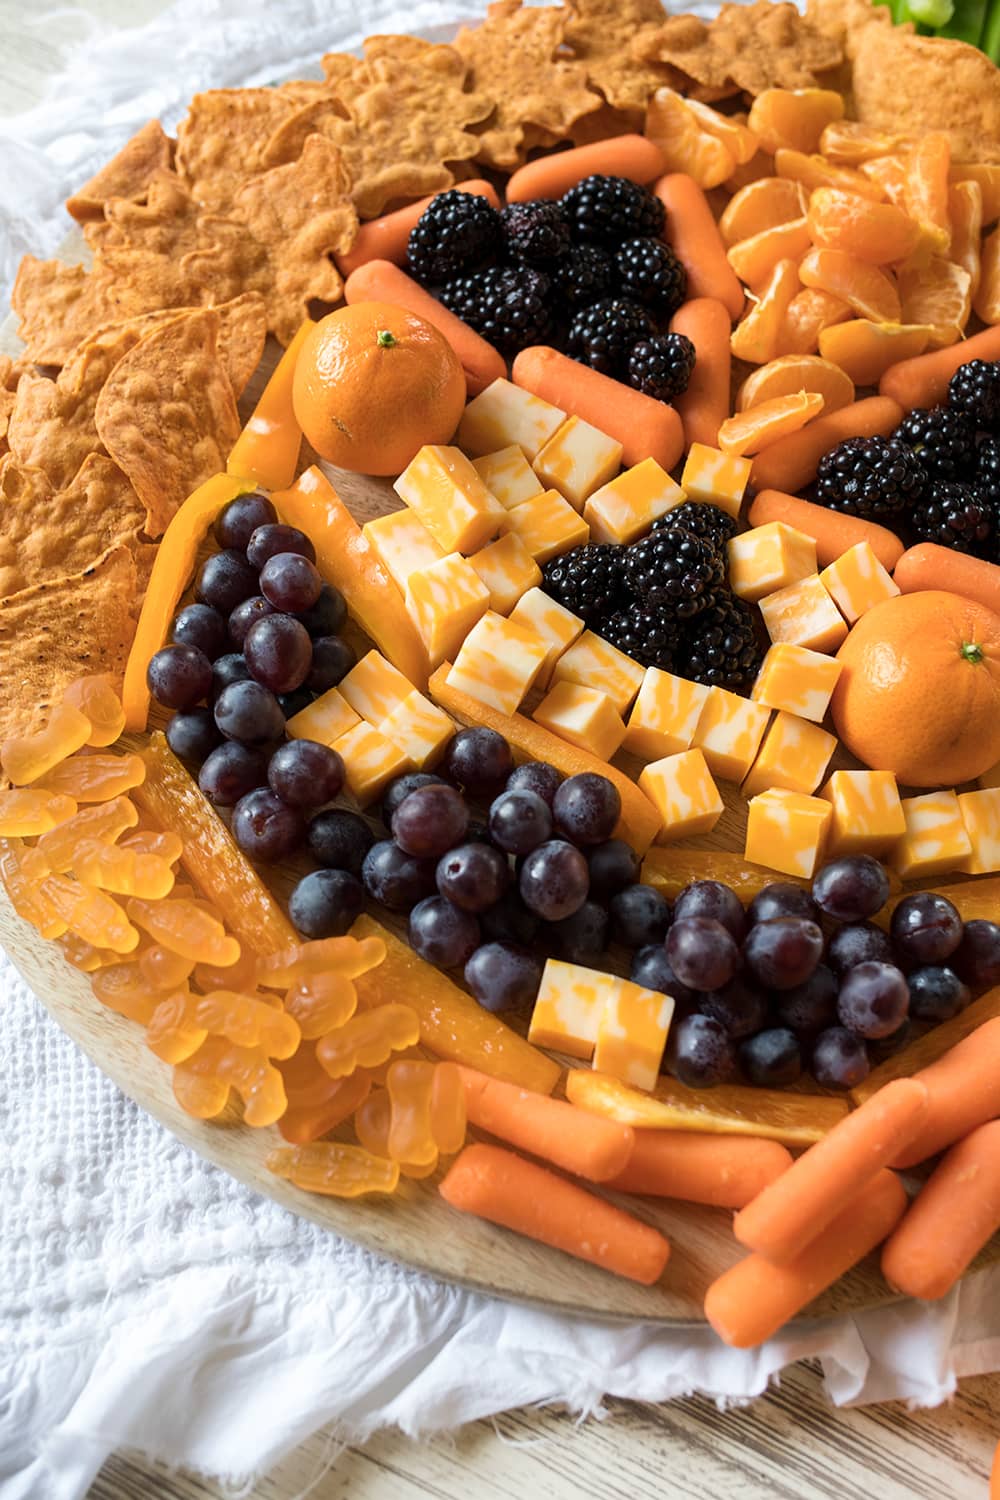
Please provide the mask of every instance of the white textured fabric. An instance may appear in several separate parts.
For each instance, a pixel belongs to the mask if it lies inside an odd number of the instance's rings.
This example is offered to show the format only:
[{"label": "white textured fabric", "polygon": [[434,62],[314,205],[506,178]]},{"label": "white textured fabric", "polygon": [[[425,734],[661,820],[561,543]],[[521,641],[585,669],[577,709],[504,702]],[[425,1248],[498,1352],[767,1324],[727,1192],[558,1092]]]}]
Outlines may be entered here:
[{"label": "white textured fabric", "polygon": [[[0,956],[0,1498],[6,1500],[79,1500],[108,1453],[122,1446],[246,1485],[317,1428],[331,1422],[341,1440],[360,1441],[387,1424],[418,1437],[521,1404],[556,1401],[579,1413],[599,1413],[606,1394],[662,1401],[698,1390],[723,1402],[753,1398],[785,1364],[811,1355],[822,1359],[829,1395],[838,1404],[901,1398],[929,1406],[947,1398],[959,1376],[1000,1368],[1000,1275],[975,1276],[938,1307],[902,1305],[860,1316],[798,1326],[758,1352],[727,1351],[703,1326],[681,1331],[586,1322],[479,1297],[378,1259],[265,1201],[196,1157],[117,1091],[57,1028],[9,965]],[[147,27],[108,36],[94,29],[45,104],[0,131],[0,282],[9,281],[22,249],[51,254],[65,231],[61,200],[149,116],[175,123],[194,89],[294,75],[331,47],[351,47],[372,30],[429,30],[479,10],[425,0],[346,4],[341,0],[183,0]]]}]

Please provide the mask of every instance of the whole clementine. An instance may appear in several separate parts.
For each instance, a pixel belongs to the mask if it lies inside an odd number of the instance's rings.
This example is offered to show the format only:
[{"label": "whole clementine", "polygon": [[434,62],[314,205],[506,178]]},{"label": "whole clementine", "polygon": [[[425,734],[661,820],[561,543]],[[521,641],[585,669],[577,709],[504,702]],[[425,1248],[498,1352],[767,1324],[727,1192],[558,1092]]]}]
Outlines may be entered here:
[{"label": "whole clementine", "polygon": [[978,604],[942,590],[899,595],[874,606],[853,626],[837,655],[844,668],[830,703],[834,725],[845,747],[870,768],[893,771],[900,782],[916,787],[954,785],[974,778],[1000,760],[1000,616]]},{"label": "whole clementine", "polygon": [[336,310],[319,321],[304,342],[293,377],[293,410],[303,433],[321,457],[338,467],[374,475],[399,475],[424,444],[447,444],[457,428],[466,400],[466,381],[459,359],[443,335],[429,323],[399,307],[379,302],[360,302]]}]

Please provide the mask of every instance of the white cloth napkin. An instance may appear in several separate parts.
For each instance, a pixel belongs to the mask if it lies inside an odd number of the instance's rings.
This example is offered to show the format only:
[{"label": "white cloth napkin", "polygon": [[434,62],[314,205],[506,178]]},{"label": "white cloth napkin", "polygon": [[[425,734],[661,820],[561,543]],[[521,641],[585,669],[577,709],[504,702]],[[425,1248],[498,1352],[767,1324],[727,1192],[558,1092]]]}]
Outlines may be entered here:
[{"label": "white cloth napkin", "polygon": [[[6,1500],[80,1500],[107,1454],[124,1446],[250,1489],[254,1479],[319,1427],[332,1424],[340,1441],[360,1442],[389,1424],[419,1438],[518,1405],[559,1402],[577,1414],[600,1414],[606,1394],[660,1401],[700,1391],[722,1402],[750,1400],[790,1361],[817,1356],[836,1405],[902,1398],[926,1406],[947,1398],[958,1377],[1000,1369],[1000,1273],[981,1273],[939,1305],[900,1304],[852,1318],[803,1323],[756,1352],[729,1351],[702,1325],[683,1330],[582,1320],[477,1296],[379,1259],[262,1199],[190,1152],[122,1095],[62,1033],[0,955],[0,1498]],[[477,13],[480,6],[397,0],[180,0],[148,26],[124,32],[90,31],[43,104],[0,130],[0,283],[9,283],[21,252],[52,253],[66,230],[61,199],[152,114],[173,126],[196,89],[266,80],[308,71],[323,50],[352,47],[373,30],[431,31]]]}]

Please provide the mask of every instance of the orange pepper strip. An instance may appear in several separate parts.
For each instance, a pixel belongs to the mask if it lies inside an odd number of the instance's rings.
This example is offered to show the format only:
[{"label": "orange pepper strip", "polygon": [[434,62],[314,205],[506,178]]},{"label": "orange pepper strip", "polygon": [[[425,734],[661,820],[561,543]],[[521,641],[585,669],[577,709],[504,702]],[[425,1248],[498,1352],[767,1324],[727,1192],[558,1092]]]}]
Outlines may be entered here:
[{"label": "orange pepper strip", "polygon": [[302,433],[293,411],[292,396],[293,379],[298,356],[306,337],[315,325],[312,320],[306,319],[284,352],[266,385],[251,416],[236,441],[228,457],[226,468],[229,475],[241,477],[266,490],[284,490],[293,483],[298,462]]},{"label": "orange pepper strip", "polygon": [[254,481],[220,473],[207,480],[188,497],[170,522],[160,543],[151,573],[124,676],[122,698],[126,730],[143,732],[147,724],[150,696],[146,681],[146,672],[151,657],[164,645],[179,601],[194,569],[198,547],[221,510],[240,494],[253,490]]},{"label": "orange pepper strip", "polygon": [[376,556],[342,500],[320,470],[314,466],[301,473],[294,486],[271,496],[283,520],[298,527],[313,541],[317,552],[317,565],[322,575],[342,592],[351,615],[394,666],[406,676],[413,686],[422,691],[427,685],[428,665],[426,652],[398,589]]}]

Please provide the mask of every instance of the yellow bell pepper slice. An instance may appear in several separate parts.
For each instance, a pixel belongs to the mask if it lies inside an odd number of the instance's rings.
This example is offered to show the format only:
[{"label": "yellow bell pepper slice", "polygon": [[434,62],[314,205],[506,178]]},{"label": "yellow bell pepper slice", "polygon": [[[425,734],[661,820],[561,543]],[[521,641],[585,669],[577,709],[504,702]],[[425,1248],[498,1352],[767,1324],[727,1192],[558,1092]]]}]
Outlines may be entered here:
[{"label": "yellow bell pepper slice", "polygon": [[306,338],[315,325],[312,320],[306,319],[284,352],[266,385],[254,410],[232,448],[226,464],[227,474],[241,477],[268,491],[285,489],[293,483],[298,462],[302,433],[294,414],[292,399],[293,378],[299,354]]}]

